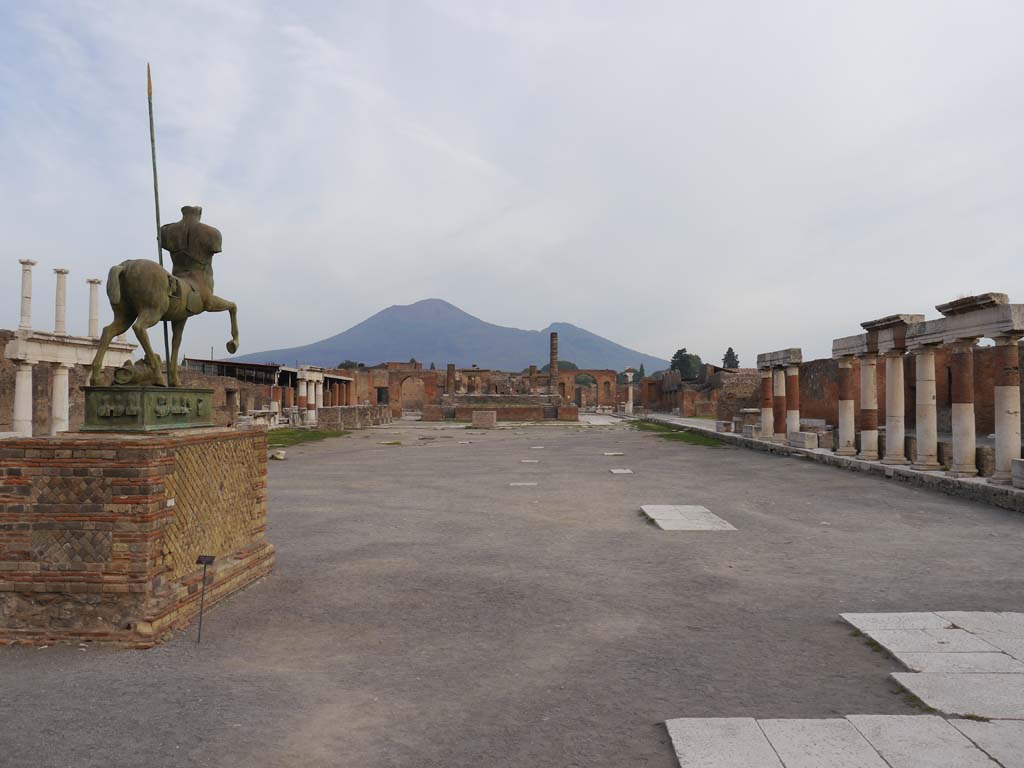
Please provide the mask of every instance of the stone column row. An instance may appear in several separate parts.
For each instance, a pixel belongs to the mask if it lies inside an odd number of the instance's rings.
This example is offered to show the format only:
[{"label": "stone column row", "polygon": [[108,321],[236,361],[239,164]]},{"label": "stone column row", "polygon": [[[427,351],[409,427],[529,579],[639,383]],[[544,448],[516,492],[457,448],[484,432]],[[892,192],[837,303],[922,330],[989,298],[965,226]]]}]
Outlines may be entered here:
[{"label": "stone column row", "polygon": [[788,365],[761,369],[761,438],[779,443],[786,443],[790,433],[800,432],[799,365]]}]

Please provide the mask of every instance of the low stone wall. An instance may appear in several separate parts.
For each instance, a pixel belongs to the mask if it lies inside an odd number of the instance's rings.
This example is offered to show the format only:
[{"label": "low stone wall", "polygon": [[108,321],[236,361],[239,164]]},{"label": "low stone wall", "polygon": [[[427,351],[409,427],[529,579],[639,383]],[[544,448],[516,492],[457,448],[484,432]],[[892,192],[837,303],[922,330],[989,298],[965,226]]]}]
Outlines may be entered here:
[{"label": "low stone wall", "polygon": [[317,413],[318,425],[323,428],[344,430],[359,429],[392,422],[392,414],[388,405],[358,405],[356,406],[337,406],[318,408]]},{"label": "low stone wall", "polygon": [[468,406],[458,406],[455,410],[455,420],[469,422],[473,421],[473,411],[478,410],[494,411],[497,415],[497,421],[539,421],[544,419],[544,406],[511,406],[497,407],[492,405],[482,408],[476,408]]},{"label": "low stone wall", "polygon": [[211,606],[272,570],[275,550],[265,539],[267,444],[265,430],[210,428],[155,434],[65,434],[58,437],[0,439],[0,643],[48,644],[58,642],[95,641],[145,649],[168,637],[172,629],[184,627],[198,611],[203,574],[195,559],[201,554],[217,557],[207,576],[206,605]]},{"label": "low stone wall", "polygon": [[565,405],[557,407],[557,419],[560,421],[579,421],[579,407],[572,405]]},{"label": "low stone wall", "polygon": [[[987,503],[1016,512],[1024,512],[1024,490],[1004,485],[993,485],[982,477],[972,478],[955,478],[935,472],[918,471],[906,466],[885,465],[880,462],[860,460],[855,457],[838,456],[829,449],[804,449],[730,433],[715,433],[713,429],[677,424],[653,414],[647,420],[664,422],[681,430],[708,434],[728,444],[789,456],[798,456],[821,463],[856,471],[865,472],[934,490],[950,495]],[[979,448],[979,464],[983,460],[982,453],[984,446]]]}]

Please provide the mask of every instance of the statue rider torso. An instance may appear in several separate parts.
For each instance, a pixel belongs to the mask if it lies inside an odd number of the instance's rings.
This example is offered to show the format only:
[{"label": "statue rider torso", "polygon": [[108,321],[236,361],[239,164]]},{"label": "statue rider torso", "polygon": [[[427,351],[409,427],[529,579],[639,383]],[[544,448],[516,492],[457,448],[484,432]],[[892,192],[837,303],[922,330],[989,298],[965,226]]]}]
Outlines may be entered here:
[{"label": "statue rider torso", "polygon": [[[160,230],[160,246],[169,252],[173,264],[172,274],[193,288],[185,298],[189,315],[198,314],[212,295],[214,286],[212,260],[214,254],[221,252],[222,238],[219,230],[200,221],[202,208],[198,206],[186,206],[181,209],[182,217],[180,221],[162,226]],[[172,296],[180,298],[185,292],[177,280],[170,280],[169,291]]]}]

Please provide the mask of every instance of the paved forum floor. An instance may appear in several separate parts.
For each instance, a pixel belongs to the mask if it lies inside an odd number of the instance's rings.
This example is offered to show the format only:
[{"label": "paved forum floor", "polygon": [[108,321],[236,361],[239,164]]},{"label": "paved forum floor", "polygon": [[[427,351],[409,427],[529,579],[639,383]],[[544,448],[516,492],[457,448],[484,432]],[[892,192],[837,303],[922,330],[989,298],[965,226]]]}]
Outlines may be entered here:
[{"label": "paved forum floor", "polygon": [[[0,648],[0,766],[19,766],[524,766],[676,766],[664,720],[703,717],[810,718],[919,713],[887,677],[899,665],[852,634],[839,613],[880,611],[1021,610],[1024,519],[1011,513],[812,463],[734,448],[712,449],[668,441],[624,427],[533,427],[485,432],[403,423],[299,448],[271,467],[269,536],[279,549],[276,573],[208,614],[202,646],[193,644],[194,630],[150,651]],[[737,531],[661,531],[638,513],[641,505],[702,505]],[[631,468],[634,475],[612,475],[609,468]]]}]

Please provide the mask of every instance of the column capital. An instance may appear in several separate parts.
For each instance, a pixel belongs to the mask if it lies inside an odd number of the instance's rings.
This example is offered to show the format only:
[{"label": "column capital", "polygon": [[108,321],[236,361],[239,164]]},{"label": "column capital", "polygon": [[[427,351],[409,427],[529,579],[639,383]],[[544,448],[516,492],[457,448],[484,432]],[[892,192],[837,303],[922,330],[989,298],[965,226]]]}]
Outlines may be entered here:
[{"label": "column capital", "polygon": [[1024,334],[1015,332],[993,336],[993,340],[997,346],[1006,346],[1019,343],[1020,339],[1024,338]]},{"label": "column capital", "polygon": [[86,283],[90,285],[98,285],[102,284],[102,280],[98,278],[90,278],[86,280]]},{"label": "column capital", "polygon": [[38,264],[36,261],[29,259],[19,259],[19,263],[25,267],[32,267]]},{"label": "column capital", "polygon": [[879,356],[877,352],[863,352],[854,356],[859,360],[872,361],[872,362],[876,361]]},{"label": "column capital", "polygon": [[915,356],[926,354],[933,354],[940,348],[941,344],[937,343],[931,343],[917,346],[909,350],[909,353]]},{"label": "column capital", "polygon": [[54,268],[54,273],[60,275],[65,275],[69,274],[70,269],[66,268]]},{"label": "column capital", "polygon": [[946,344],[947,347],[954,351],[961,352],[972,352],[976,346],[979,337],[966,337],[968,338],[957,339]]},{"label": "column capital", "polygon": [[880,356],[887,358],[903,358],[906,354],[906,349],[892,349],[885,352]]}]

